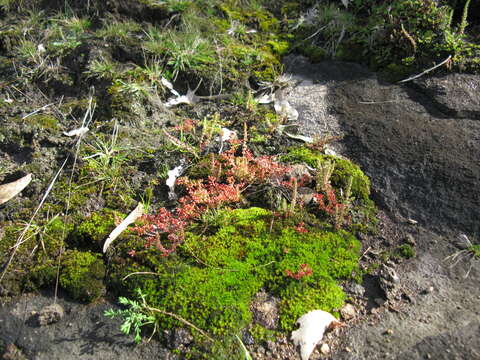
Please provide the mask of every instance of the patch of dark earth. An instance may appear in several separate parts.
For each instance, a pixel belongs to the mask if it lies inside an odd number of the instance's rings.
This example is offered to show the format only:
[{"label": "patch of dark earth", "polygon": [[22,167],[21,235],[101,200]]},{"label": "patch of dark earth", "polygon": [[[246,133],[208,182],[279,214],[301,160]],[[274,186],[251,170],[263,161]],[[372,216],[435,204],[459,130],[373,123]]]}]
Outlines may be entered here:
[{"label": "patch of dark earth", "polygon": [[[293,78],[288,100],[299,111],[298,134],[312,136],[341,135],[344,139],[331,145],[330,150],[356,161],[371,179],[374,199],[380,209],[378,233],[363,236],[362,266],[371,271],[362,284],[344,284],[348,299],[355,309],[342,328],[328,334],[322,341],[330,346],[330,352],[319,353],[319,345],[310,359],[480,359],[479,262],[467,255],[456,262],[448,261],[448,257],[463,249],[458,237],[463,233],[473,243],[478,243],[479,229],[480,189],[480,95],[478,91],[480,76],[457,74],[423,77],[402,85],[387,83],[365,68],[358,65],[340,62],[326,62],[312,65],[299,56],[286,59],[286,70]],[[176,359],[169,349],[155,340],[137,346],[119,330],[120,320],[103,317],[103,311],[114,306],[108,302],[80,305],[60,296],[59,301],[65,310],[64,317],[58,322],[42,326],[38,322],[38,314],[44,306],[53,304],[52,293],[23,296],[0,308],[0,339],[8,355],[32,359],[94,359],[153,358]],[[290,340],[284,337],[278,341],[247,345],[254,359],[301,359]],[[416,256],[406,259],[395,254],[401,244],[415,248]]]}]

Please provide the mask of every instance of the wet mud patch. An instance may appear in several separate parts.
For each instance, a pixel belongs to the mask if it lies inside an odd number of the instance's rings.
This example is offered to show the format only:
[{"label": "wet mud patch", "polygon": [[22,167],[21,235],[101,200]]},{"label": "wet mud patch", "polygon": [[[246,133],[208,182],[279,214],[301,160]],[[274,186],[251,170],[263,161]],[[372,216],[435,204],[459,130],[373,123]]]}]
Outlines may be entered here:
[{"label": "wet mud patch", "polygon": [[103,314],[105,310],[118,307],[116,305],[106,302],[92,304],[88,306],[70,300],[63,296],[59,297],[58,302],[64,309],[65,315],[61,320],[53,324],[41,326],[34,319],[44,306],[51,305],[54,301],[52,294],[46,293],[42,295],[26,295],[19,298],[12,304],[0,307],[0,326],[2,330],[0,337],[0,345],[14,344],[19,351],[29,359],[119,359],[144,358],[148,359],[159,358],[172,360],[178,358],[162,347],[154,339],[150,343],[137,346],[131,338],[127,337],[119,330],[120,321],[107,319]]}]

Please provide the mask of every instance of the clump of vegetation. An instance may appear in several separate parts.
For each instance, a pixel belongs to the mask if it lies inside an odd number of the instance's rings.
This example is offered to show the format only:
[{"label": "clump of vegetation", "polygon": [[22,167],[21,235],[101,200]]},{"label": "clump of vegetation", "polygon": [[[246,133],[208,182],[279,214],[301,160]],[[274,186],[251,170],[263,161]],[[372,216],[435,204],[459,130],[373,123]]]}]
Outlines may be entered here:
[{"label": "clump of vegetation", "polygon": [[416,256],[416,252],[414,247],[412,245],[408,244],[402,244],[397,248],[397,252],[399,255],[400,256],[406,259],[408,259],[412,258]]},{"label": "clump of vegetation", "polygon": [[447,68],[478,72],[480,63],[478,59],[480,45],[473,29],[469,23],[469,10],[471,1],[442,1],[404,0],[391,3],[380,1],[350,1],[347,8],[338,1],[330,1],[314,4],[306,2],[303,7],[291,7],[288,2],[281,11],[287,18],[296,35],[298,50],[316,61],[331,58],[359,61],[367,59],[367,64],[377,69],[387,70],[401,77],[416,69],[428,67],[445,59],[450,55],[451,59],[447,64]]},{"label": "clump of vegetation", "polygon": [[[341,229],[351,227],[351,216],[361,205],[354,205],[351,196],[352,180],[343,181],[339,176],[358,177],[355,190],[364,191],[367,197],[363,202],[368,205],[369,183],[359,168],[342,159],[337,160],[341,166],[335,184],[331,183],[335,159],[311,151],[304,153],[315,159],[316,176],[305,174],[300,178],[289,174],[289,163],[281,163],[271,156],[255,157],[243,142],[233,139],[223,145],[228,149],[219,155],[211,154],[200,160],[190,172],[197,177],[194,181],[185,176],[177,181],[177,190],[182,194],[174,211],[163,207],[155,214],[145,216],[142,223],[133,230],[147,240],[142,244],[126,242],[120,247],[125,260],[114,266],[111,279],[133,295],[138,287],[149,305],[179,316],[212,335],[221,336],[237,333],[252,322],[250,304],[255,294],[263,289],[280,298],[280,330],[290,331],[298,317],[314,308],[333,311],[341,306],[345,296],[337,281],[358,278],[360,274],[358,263],[360,244],[350,232]],[[288,205],[283,209],[268,209],[250,206],[258,202],[258,193],[265,185],[278,188]],[[316,189],[312,202],[307,204],[298,198],[298,184]],[[179,325],[174,318],[160,313],[155,316],[160,327]],[[293,163],[305,160],[293,151],[288,160]],[[333,168],[329,175],[322,172],[327,162]],[[340,191],[336,184],[346,184],[345,192]],[[155,255],[155,249],[160,250],[161,257]],[[146,273],[146,277],[135,276]]]},{"label": "clump of vegetation", "polygon": [[[140,339],[142,326],[152,325],[155,330],[186,325],[198,338],[197,345],[213,352],[219,344],[206,345],[201,342],[211,337],[237,347],[235,336],[248,327],[262,339],[292,329],[296,318],[312,309],[334,311],[342,305],[345,296],[338,282],[359,279],[358,259],[361,246],[354,233],[371,229],[375,212],[370,196],[370,182],[358,166],[343,158],[325,155],[317,148],[297,147],[286,149],[291,140],[281,139],[276,130],[284,119],[256,105],[256,90],[281,86],[276,79],[282,70],[281,57],[296,47],[290,14],[300,14],[301,6],[286,4],[283,15],[260,1],[134,1],[130,10],[120,1],[64,4],[61,11],[44,2],[4,0],[0,15],[12,18],[12,27],[0,35],[1,45],[16,61],[5,60],[10,71],[2,72],[2,80],[15,86],[6,93],[10,101],[0,108],[10,126],[0,134],[2,146],[9,147],[12,140],[32,167],[47,153],[50,172],[58,162],[66,166],[35,220],[26,231],[28,237],[14,259],[15,274],[25,274],[21,290],[54,284],[59,269],[61,286],[75,299],[90,302],[103,295],[106,286],[119,295],[127,308],[107,313],[125,318],[122,330]],[[254,295],[263,290],[279,298],[279,329],[265,332],[252,322],[250,307]],[[343,42],[336,37],[353,18],[329,3],[328,12],[322,15],[323,36],[328,46],[316,54],[341,54]],[[100,249],[106,237],[139,200],[149,203],[150,212],[108,249],[108,273]],[[0,241],[0,250],[11,250],[20,226],[2,219],[4,233]],[[49,183],[37,175],[30,202],[34,203]],[[26,124],[40,136],[30,148],[30,135],[17,135],[18,126]],[[81,125],[90,128],[82,137],[65,137],[58,135]],[[167,193],[165,180],[180,163],[183,171]],[[195,109],[182,103],[172,106],[169,97],[182,98],[195,105]],[[31,215],[31,211],[9,212],[15,221]],[[24,101],[26,117],[9,114]],[[308,30],[305,24],[297,27],[298,35]],[[308,164],[297,174],[294,164]],[[310,47],[320,49],[316,36]],[[34,174],[44,174],[42,166],[37,166]],[[52,220],[51,214],[62,214]],[[285,152],[283,157],[271,155]]]},{"label": "clump of vegetation", "polygon": [[74,250],[70,250],[65,253],[60,276],[60,284],[74,299],[87,302],[93,301],[103,295],[105,291],[103,280],[105,276],[105,266],[100,256],[91,252],[85,252]]},{"label": "clump of vegetation", "polygon": [[[183,243],[179,245],[176,251],[167,257],[154,259],[147,254],[150,250],[136,250],[130,263],[148,257],[151,261],[148,269],[155,274],[145,279],[130,277],[123,285],[132,288],[140,287],[148,303],[156,307],[176,314],[214,335],[225,335],[237,333],[251,322],[250,304],[255,294],[263,288],[282,299],[280,307],[281,315],[280,324],[281,330],[291,330],[297,318],[309,310],[320,309],[331,311],[341,306],[345,296],[337,281],[341,279],[352,279],[359,275],[358,262],[360,244],[354,236],[345,231],[333,232],[307,227],[306,231],[299,231],[290,224],[291,220],[277,217],[270,211],[259,208],[219,210],[202,234],[187,232]],[[162,326],[176,326],[175,319],[159,315],[157,319]]]}]

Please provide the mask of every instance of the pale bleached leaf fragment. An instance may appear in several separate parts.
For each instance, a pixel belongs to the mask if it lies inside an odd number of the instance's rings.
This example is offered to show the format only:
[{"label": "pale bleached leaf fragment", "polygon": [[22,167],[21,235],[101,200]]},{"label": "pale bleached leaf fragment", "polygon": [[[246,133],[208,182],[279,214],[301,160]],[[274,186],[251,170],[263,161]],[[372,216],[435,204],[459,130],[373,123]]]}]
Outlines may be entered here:
[{"label": "pale bleached leaf fragment", "polygon": [[173,84],[168,80],[166,78],[162,77],[161,80],[162,85],[163,85],[171,91],[173,95],[177,96],[177,97],[181,95],[173,88]]},{"label": "pale bleached leaf fragment", "polygon": [[311,137],[298,134],[293,134],[286,132],[285,133],[286,135],[291,138],[303,141],[307,143],[313,143],[314,141],[315,140]]},{"label": "pale bleached leaf fragment", "polygon": [[199,99],[192,90],[188,90],[187,94],[185,95],[179,95],[173,98],[170,98],[165,104],[166,107],[169,108],[183,103],[191,105],[198,103]]},{"label": "pale bleached leaf fragment", "polygon": [[275,96],[274,93],[270,94],[266,93],[256,98],[256,101],[260,104],[267,104],[271,103],[275,100]]},{"label": "pale bleached leaf fragment", "polygon": [[305,314],[298,319],[296,323],[300,325],[299,329],[292,332],[291,338],[296,346],[300,347],[301,360],[308,360],[315,347],[322,339],[325,331],[333,322],[337,322],[336,318],[329,313],[321,310],[314,310]]},{"label": "pale bleached leaf fragment", "polygon": [[181,165],[180,165],[171,170],[170,169],[167,173],[168,177],[166,181],[166,185],[169,187],[169,191],[168,195],[170,200],[176,199],[177,197],[175,193],[175,183],[177,178],[183,173],[184,169],[185,168]]},{"label": "pale bleached leaf fragment", "polygon": [[113,241],[131,224],[144,214],[144,207],[142,203],[138,203],[137,207],[112,231],[107,239],[104,244],[103,249],[104,254],[108,248]]},{"label": "pale bleached leaf fragment", "polygon": [[280,89],[275,92],[274,106],[276,113],[287,118],[290,121],[295,121],[297,120],[299,115],[297,110],[293,107],[291,105],[285,98],[282,89]]},{"label": "pale bleached leaf fragment", "polygon": [[27,175],[15,181],[6,184],[0,185],[0,205],[6,202],[14,197],[19,193],[30,183],[32,178],[32,174],[27,174]]},{"label": "pale bleached leaf fragment", "polygon": [[228,141],[235,138],[236,136],[236,132],[224,127],[224,128],[221,129],[221,142]]},{"label": "pale bleached leaf fragment", "polygon": [[89,131],[89,128],[83,126],[69,131],[67,132],[63,132],[64,135],[67,136],[71,137],[76,136],[80,136],[85,134],[85,133]]}]

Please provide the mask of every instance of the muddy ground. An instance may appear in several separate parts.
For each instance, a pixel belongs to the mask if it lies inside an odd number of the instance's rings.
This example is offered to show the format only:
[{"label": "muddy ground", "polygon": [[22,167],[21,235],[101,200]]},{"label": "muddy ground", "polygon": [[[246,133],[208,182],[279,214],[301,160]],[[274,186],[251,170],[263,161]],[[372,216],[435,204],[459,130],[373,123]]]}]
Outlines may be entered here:
[{"label": "muddy ground", "polygon": [[[345,322],[346,326],[324,340],[331,345],[331,353],[322,355],[317,350],[311,358],[354,359],[480,359],[480,314],[479,261],[467,256],[454,265],[445,258],[459,251],[458,236],[465,233],[473,243],[478,243],[480,198],[480,96],[478,92],[480,76],[454,74],[421,79],[401,85],[383,82],[377,75],[357,65],[335,62],[310,65],[300,58],[290,58],[286,64],[297,85],[290,91],[290,101],[299,111],[300,133],[308,135],[323,134],[344,135],[343,141],[332,145],[333,149],[359,163],[372,181],[374,199],[380,209],[379,233],[364,239],[364,265],[378,261],[388,249],[407,243],[415,246],[416,256],[408,260],[395,258],[366,278],[362,290],[347,288],[351,302],[356,306],[357,316]],[[43,294],[27,295],[0,309],[0,339],[5,343],[15,343],[26,357],[32,359],[121,359],[125,358],[164,359],[177,358],[155,341],[137,346],[118,331],[119,321],[104,318],[103,311],[113,305],[103,302],[86,306],[74,303],[63,297],[59,301],[66,309],[65,319],[56,324],[40,327],[34,321],[35,313],[43,306],[52,302],[52,292]],[[293,359],[300,358],[278,345],[262,351],[256,358]],[[399,278],[393,281],[385,273],[389,271]],[[258,354],[258,347],[250,346],[253,355]]]}]

